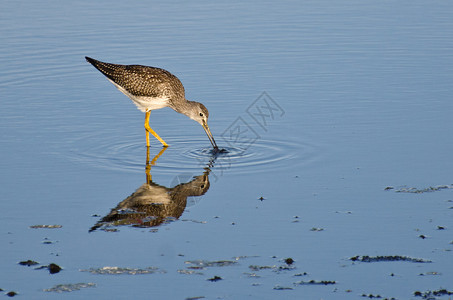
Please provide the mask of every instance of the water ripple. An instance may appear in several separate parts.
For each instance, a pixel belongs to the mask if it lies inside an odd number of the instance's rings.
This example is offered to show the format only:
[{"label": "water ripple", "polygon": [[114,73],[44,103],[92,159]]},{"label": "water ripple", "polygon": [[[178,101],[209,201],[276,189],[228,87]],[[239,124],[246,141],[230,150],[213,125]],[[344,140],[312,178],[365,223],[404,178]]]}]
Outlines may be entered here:
[{"label": "water ripple", "polygon": [[[198,172],[201,168],[208,167],[234,174],[248,174],[266,171],[272,171],[291,168],[308,164],[317,160],[319,153],[318,147],[307,142],[289,140],[263,139],[258,140],[247,148],[236,147],[232,146],[222,147],[225,142],[220,141],[219,146],[227,151],[215,154],[204,136],[197,137],[169,136],[170,145],[156,161],[152,168],[159,173],[176,174],[183,172]],[[144,144],[144,140],[136,136],[131,136],[118,139],[113,139],[107,135],[95,134],[89,134],[80,138],[84,142],[73,141],[69,154],[70,159],[97,167],[123,171],[143,172],[146,159],[146,148]],[[159,146],[150,148],[150,160],[162,150]]]}]

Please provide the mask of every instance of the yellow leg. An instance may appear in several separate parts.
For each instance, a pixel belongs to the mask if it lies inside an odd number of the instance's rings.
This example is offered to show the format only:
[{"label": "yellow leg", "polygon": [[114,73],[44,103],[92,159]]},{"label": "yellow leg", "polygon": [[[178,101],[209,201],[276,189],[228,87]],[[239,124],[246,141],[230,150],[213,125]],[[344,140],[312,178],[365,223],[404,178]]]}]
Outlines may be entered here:
[{"label": "yellow leg", "polygon": [[161,142],[164,147],[168,147],[168,144],[152,129],[149,125],[150,111],[147,111],[145,115],[145,121],[144,125],[146,130],[146,137],[147,147],[150,147],[149,138],[149,133],[150,133],[157,139]]}]

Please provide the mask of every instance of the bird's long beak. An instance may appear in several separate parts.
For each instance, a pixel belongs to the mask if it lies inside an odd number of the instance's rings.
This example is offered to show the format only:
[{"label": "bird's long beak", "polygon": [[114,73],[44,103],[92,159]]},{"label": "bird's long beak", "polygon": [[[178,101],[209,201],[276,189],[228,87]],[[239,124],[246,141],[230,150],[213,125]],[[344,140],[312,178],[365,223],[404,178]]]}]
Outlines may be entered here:
[{"label": "bird's long beak", "polygon": [[206,122],[203,121],[202,125],[211,143],[214,148],[214,149],[218,149],[218,146],[217,146],[210,130],[209,127]]}]

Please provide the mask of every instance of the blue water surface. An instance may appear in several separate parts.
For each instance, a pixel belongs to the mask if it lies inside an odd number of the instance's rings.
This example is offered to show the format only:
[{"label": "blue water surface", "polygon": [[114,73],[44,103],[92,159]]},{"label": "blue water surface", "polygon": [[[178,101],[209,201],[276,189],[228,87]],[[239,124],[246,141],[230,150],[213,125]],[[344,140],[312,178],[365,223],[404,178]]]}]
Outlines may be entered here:
[{"label": "blue water surface", "polygon": [[[229,2],[57,1],[3,1],[0,5],[0,198],[2,209],[0,220],[0,288],[6,293],[13,290],[26,299],[104,299],[127,298],[184,299],[196,297],[211,299],[362,299],[362,295],[402,299],[416,298],[414,291],[427,292],[444,288],[452,292],[453,166],[453,121],[453,3],[442,1],[267,1]],[[209,125],[219,146],[229,152],[212,156],[210,143],[200,125],[168,108],[151,112],[151,126],[171,146],[162,153],[160,143],[153,139],[149,154],[151,176],[147,178],[144,115],[135,106],[83,58],[87,56],[113,63],[147,65],[166,68],[184,83],[187,99],[201,101],[210,111]],[[151,178],[154,188],[178,199],[185,195],[181,211],[158,226],[145,226],[153,217],[141,218],[134,224],[102,223],[103,218]],[[194,176],[208,176],[201,192],[184,193],[174,187],[187,188]],[[367,263],[349,260],[352,256],[387,256],[387,261]],[[56,275],[35,267],[56,263],[64,269]],[[17,264],[30,258],[40,264],[29,267]],[[30,228],[35,225],[61,225],[61,228]],[[402,258],[423,259],[423,264]],[[96,230],[88,232],[98,222],[103,224]],[[115,269],[121,274],[102,274]],[[401,260],[388,262],[390,256]]]}]

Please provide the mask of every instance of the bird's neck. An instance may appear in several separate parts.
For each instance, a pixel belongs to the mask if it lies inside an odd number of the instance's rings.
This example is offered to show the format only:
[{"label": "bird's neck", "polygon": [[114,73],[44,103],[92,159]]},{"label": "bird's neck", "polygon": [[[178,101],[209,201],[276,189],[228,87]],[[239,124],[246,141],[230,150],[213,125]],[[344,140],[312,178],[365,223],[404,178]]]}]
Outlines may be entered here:
[{"label": "bird's neck", "polygon": [[189,117],[190,117],[188,113],[190,112],[190,107],[192,107],[194,102],[195,101],[189,101],[191,100],[184,99],[184,101],[181,101],[179,104],[179,105],[172,107],[176,112],[183,114]]}]

